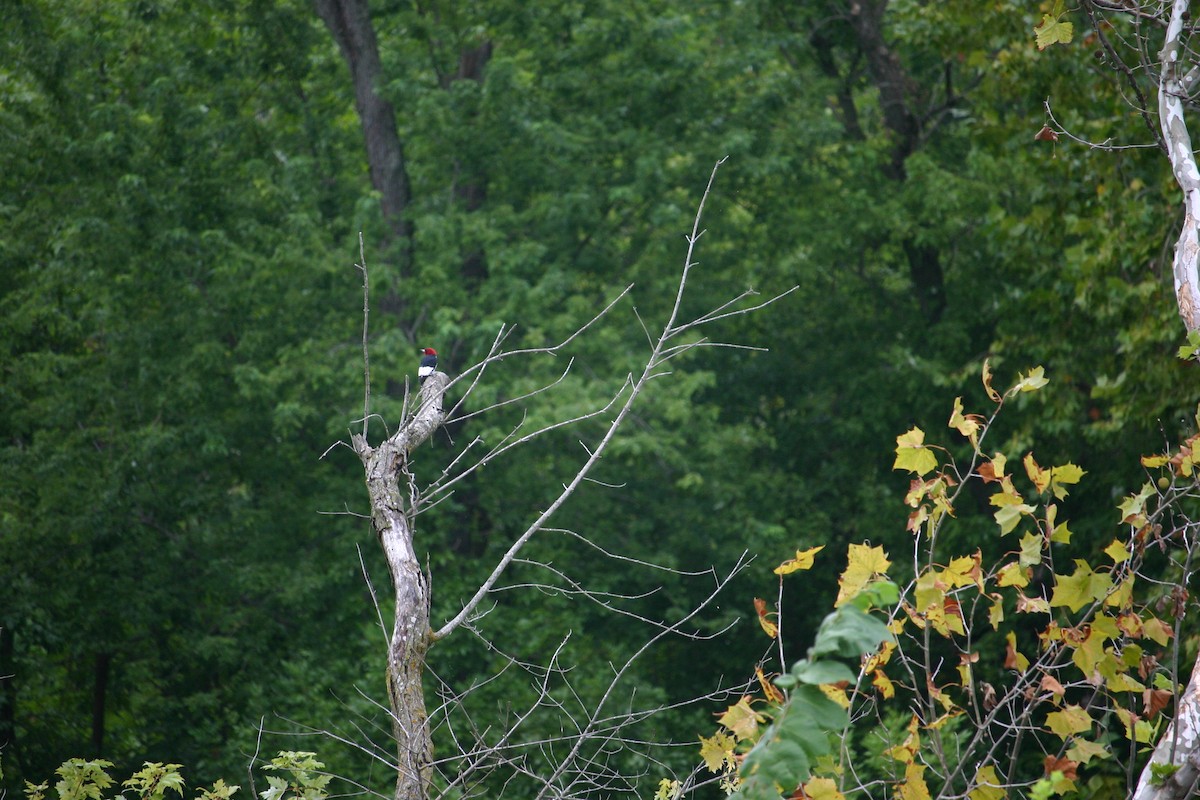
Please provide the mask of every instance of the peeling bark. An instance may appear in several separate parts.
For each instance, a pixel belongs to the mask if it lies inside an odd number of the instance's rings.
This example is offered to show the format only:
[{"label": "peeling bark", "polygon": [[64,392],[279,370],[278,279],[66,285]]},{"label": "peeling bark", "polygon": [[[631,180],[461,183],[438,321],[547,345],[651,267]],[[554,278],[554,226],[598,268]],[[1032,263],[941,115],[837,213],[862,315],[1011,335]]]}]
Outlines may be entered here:
[{"label": "peeling bark", "polygon": [[373,449],[362,435],[352,436],[352,445],[363,463],[372,511],[372,523],[387,561],[396,599],[393,630],[390,638],[387,662],[387,688],[397,749],[398,769],[395,800],[423,800],[427,796],[431,772],[432,750],[423,690],[424,659],[431,637],[429,622],[429,586],[414,550],[411,505],[412,490],[407,465],[409,454],[432,435],[444,420],[443,399],[449,377],[443,372],[434,372],[420,387],[418,412],[393,435]]},{"label": "peeling bark", "polygon": [[[1200,781],[1200,659],[1198,659],[1186,688],[1177,701],[1177,714],[1158,743],[1150,760],[1143,770],[1132,800],[1182,800],[1193,796]],[[1171,763],[1177,767],[1176,772],[1161,780],[1155,779],[1152,766],[1159,765],[1159,769]]]},{"label": "peeling bark", "polygon": [[1176,245],[1173,262],[1174,284],[1179,311],[1187,331],[1200,330],[1200,275],[1197,270],[1200,259],[1200,175],[1184,114],[1184,102],[1200,81],[1200,67],[1186,68],[1185,49],[1182,40],[1189,12],[1189,0],[1174,0],[1163,48],[1160,53],[1161,67],[1159,86],[1159,121],[1174,176],[1184,195],[1185,219]]}]

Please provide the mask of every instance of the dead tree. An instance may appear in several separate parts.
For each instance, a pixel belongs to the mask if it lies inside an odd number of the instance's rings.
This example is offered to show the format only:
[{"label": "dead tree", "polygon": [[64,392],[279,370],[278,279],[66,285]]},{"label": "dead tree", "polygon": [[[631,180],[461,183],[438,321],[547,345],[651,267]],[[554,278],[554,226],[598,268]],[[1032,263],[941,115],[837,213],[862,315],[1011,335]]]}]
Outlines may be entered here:
[{"label": "dead tree", "polygon": [[[560,352],[565,346],[609,315],[634,287],[627,287],[594,317],[557,346],[505,351],[503,346],[511,329],[502,327],[485,358],[453,380],[440,370],[425,380],[400,427],[377,446],[369,444],[370,376],[367,343],[367,269],[360,263],[364,281],[364,409],[362,433],[353,435],[351,445],[363,463],[370,502],[372,526],[387,560],[396,601],[387,657],[387,690],[395,742],[396,800],[423,800],[430,796],[432,761],[430,727],[425,695],[426,655],[429,647],[470,623],[503,574],[533,536],[548,529],[552,519],[589,476],[628,417],[648,384],[669,374],[668,362],[697,347],[740,347],[696,337],[697,330],[713,322],[757,311],[790,293],[792,289],[760,302],[746,304],[755,293],[752,289],[691,320],[681,318],[682,303],[693,269],[704,205],[720,162],[710,177],[687,239],[686,255],[671,311],[657,338],[650,336],[650,348],[640,373],[628,375],[621,388],[607,403],[586,413],[527,432],[518,430],[458,471],[448,470],[424,486],[410,469],[410,455],[458,410],[492,365],[502,359]],[[586,420],[606,420],[603,435],[588,447],[580,466],[558,495],[511,544],[488,577],[456,615],[436,628],[430,625],[430,584],[421,567],[414,539],[414,521],[418,515],[447,494],[464,478],[512,449],[548,432]],[[555,763],[534,771],[506,750],[507,735],[490,743],[477,738],[458,758],[469,768],[502,761],[535,778],[541,786],[540,797],[582,796],[605,790],[614,779],[594,755],[583,756],[587,742],[616,742],[626,726],[641,718],[641,712],[613,712],[604,706],[633,659],[620,668],[599,707],[590,710],[575,732],[557,743],[561,751]],[[672,622],[645,620],[656,628],[638,654],[667,635],[693,635],[684,628],[742,566],[741,561],[723,575],[707,570],[713,581],[712,592],[689,613]],[[457,407],[445,410],[446,390],[460,382],[468,384]],[[468,441],[454,463],[466,463],[481,441]],[[554,387],[553,383],[502,405],[522,402]],[[556,672],[553,662],[542,675],[547,680]],[[445,708],[454,706],[453,691],[446,694]]]}]

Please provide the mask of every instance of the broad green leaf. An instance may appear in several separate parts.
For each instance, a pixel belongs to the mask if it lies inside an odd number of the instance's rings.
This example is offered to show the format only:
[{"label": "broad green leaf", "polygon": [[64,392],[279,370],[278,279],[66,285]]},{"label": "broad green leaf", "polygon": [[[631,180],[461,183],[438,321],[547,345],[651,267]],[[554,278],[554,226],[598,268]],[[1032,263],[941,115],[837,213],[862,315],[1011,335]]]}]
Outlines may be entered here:
[{"label": "broad green leaf", "polygon": [[1066,754],[1069,759],[1086,764],[1093,758],[1102,759],[1109,758],[1113,755],[1107,746],[1078,737],[1073,740],[1072,745]]},{"label": "broad green leaf", "polygon": [[1048,714],[1046,720],[1047,727],[1056,735],[1065,741],[1072,736],[1091,729],[1093,724],[1092,720],[1086,710],[1077,705],[1070,705],[1059,711],[1055,711]]},{"label": "broad green leaf", "polygon": [[1041,23],[1034,28],[1038,50],[1042,50],[1054,44],[1069,44],[1073,37],[1073,24],[1069,21],[1063,21],[1059,17],[1044,13]]},{"label": "broad green leaf", "polygon": [[973,782],[974,787],[968,793],[970,800],[1003,800],[1008,795],[992,765],[978,767]]},{"label": "broad green leaf", "polygon": [[842,662],[824,660],[815,662],[804,659],[794,664],[789,673],[799,682],[814,685],[833,684],[845,681],[853,682],[857,676]]},{"label": "broad green leaf", "polygon": [[931,450],[924,445],[924,433],[919,427],[914,427],[907,432],[897,437],[896,456],[893,469],[901,469],[916,473],[922,476],[936,469],[938,465],[937,458]]},{"label": "broad green leaf", "polygon": [[1116,563],[1122,563],[1126,561],[1131,557],[1131,553],[1127,549],[1123,543],[1115,539],[1102,551],[1107,555]]},{"label": "broad green leaf", "polygon": [[883,643],[892,640],[892,635],[885,623],[851,604],[845,604],[824,618],[819,628],[813,645],[809,652],[810,658],[815,660],[827,655],[856,659],[875,650]]},{"label": "broad green leaf", "polygon": [[1095,573],[1085,560],[1075,559],[1076,570],[1071,576],[1054,574],[1055,584],[1050,601],[1050,607],[1066,606],[1073,612],[1092,602],[1104,599],[1112,585],[1111,576],[1106,573]]},{"label": "broad green leaf", "polygon": [[1036,534],[1028,531],[1021,539],[1021,548],[1019,556],[1019,562],[1022,567],[1030,567],[1041,563],[1042,559],[1042,548],[1045,540],[1041,534]]}]

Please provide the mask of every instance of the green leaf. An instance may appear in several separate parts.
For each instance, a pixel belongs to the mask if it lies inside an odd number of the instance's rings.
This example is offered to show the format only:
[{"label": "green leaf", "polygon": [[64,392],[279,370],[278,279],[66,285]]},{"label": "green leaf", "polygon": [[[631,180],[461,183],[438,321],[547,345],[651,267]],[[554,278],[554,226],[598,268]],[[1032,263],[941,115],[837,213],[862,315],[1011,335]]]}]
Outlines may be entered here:
[{"label": "green leaf", "polygon": [[846,681],[854,682],[856,676],[845,664],[835,661],[818,661],[814,662],[804,659],[794,664],[790,672],[798,682],[811,685],[830,684]]},{"label": "green leaf", "polygon": [[924,433],[919,427],[914,427],[906,433],[896,437],[896,457],[892,469],[904,469],[922,476],[937,468],[938,464],[937,459],[931,450],[924,445]]},{"label": "green leaf", "polygon": [[789,787],[788,791],[809,779],[813,766],[820,757],[833,751],[831,736],[842,732],[848,721],[848,713],[815,686],[803,685],[794,690],[773,724],[764,732],[757,745],[746,755],[741,768],[743,784],[736,796],[748,800],[779,797],[778,787]]},{"label": "green leaf", "polygon": [[883,642],[892,641],[893,637],[886,624],[851,604],[845,604],[824,618],[820,626],[814,643],[809,652],[809,657],[814,660],[827,655],[858,659],[864,654],[874,652]]},{"label": "green leaf", "polygon": [[1066,44],[1071,43],[1073,36],[1073,24],[1068,21],[1062,21],[1048,14],[1044,14],[1040,25],[1034,28],[1038,50],[1043,50],[1047,47],[1057,43]]}]

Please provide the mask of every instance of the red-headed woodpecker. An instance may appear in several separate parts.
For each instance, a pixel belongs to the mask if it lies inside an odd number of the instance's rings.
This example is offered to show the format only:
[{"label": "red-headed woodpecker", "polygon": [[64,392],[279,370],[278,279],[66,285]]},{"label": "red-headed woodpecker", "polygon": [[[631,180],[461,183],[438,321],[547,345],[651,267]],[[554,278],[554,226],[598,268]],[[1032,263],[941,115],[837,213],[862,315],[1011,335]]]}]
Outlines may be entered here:
[{"label": "red-headed woodpecker", "polygon": [[436,349],[431,348],[424,348],[422,351],[422,357],[420,361],[418,372],[419,382],[422,382],[435,371],[438,362]]}]

